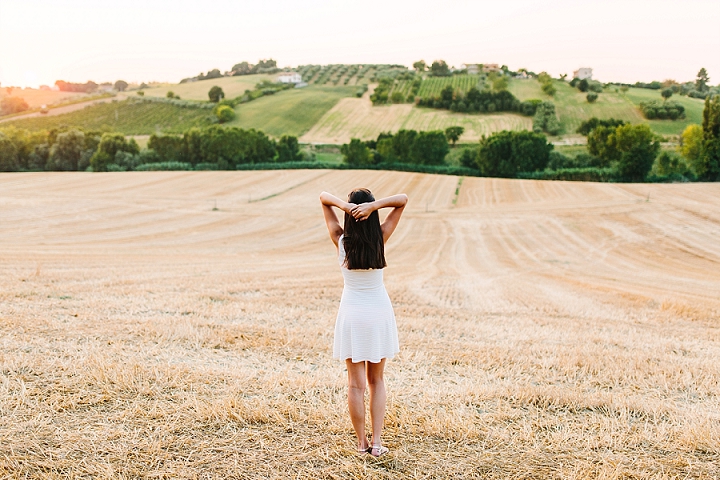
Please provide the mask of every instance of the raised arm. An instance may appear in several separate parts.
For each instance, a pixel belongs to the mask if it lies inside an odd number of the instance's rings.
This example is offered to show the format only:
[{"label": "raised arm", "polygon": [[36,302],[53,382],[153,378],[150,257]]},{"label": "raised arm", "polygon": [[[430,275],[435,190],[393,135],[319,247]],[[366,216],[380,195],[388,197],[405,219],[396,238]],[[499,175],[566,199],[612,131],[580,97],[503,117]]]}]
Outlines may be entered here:
[{"label": "raised arm", "polygon": [[367,219],[372,212],[384,208],[393,208],[393,210],[389,213],[381,226],[384,242],[387,242],[397,226],[408,200],[407,194],[397,194],[392,196],[376,200],[372,202],[355,205],[350,212],[356,220],[361,221]]},{"label": "raised arm", "polygon": [[338,208],[346,213],[350,213],[355,204],[346,202],[331,194],[323,191],[320,195],[320,200],[323,210],[323,214],[330,237],[334,244],[337,246],[339,238],[343,233],[343,229],[333,208],[334,207]]}]

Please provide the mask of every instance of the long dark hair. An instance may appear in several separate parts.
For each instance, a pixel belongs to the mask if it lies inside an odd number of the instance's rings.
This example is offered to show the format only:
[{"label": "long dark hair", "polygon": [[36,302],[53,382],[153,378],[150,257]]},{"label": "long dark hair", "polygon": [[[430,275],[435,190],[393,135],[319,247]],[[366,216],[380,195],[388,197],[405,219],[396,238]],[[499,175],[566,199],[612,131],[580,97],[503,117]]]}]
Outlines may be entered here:
[{"label": "long dark hair", "polygon": [[[351,270],[360,269],[381,269],[387,266],[384,254],[384,242],[378,213],[376,209],[366,220],[358,221],[351,215],[345,212],[343,244],[346,253],[345,260],[345,267]],[[352,190],[348,197],[348,203],[360,204],[371,202],[375,200],[370,190],[363,188]]]}]

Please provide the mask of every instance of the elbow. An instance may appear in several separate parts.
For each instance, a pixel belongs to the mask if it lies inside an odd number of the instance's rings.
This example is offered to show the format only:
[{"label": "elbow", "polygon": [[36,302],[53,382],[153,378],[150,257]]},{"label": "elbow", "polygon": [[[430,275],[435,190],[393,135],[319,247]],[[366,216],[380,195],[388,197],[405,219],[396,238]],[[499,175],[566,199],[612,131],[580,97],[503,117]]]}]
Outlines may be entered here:
[{"label": "elbow", "polygon": [[404,194],[400,194],[402,203],[403,208],[406,204],[407,205],[408,200],[408,196],[407,195],[403,193]]},{"label": "elbow", "polygon": [[319,198],[320,202],[323,203],[324,203],[324,199],[327,193],[327,192],[324,191],[320,193]]}]

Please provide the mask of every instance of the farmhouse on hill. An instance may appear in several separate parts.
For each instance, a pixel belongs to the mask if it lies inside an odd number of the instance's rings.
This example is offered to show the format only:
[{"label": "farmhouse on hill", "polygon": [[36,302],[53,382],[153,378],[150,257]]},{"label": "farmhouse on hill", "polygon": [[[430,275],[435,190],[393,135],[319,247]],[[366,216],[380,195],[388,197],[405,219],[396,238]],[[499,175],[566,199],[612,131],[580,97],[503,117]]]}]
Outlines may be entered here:
[{"label": "farmhouse on hill", "polygon": [[476,74],[480,73],[481,68],[480,64],[474,63],[465,63],[460,66],[461,70],[466,70],[468,74]]},{"label": "farmhouse on hill", "polygon": [[483,68],[482,69],[484,73],[494,72],[498,73],[502,70],[498,64],[483,64]]},{"label": "farmhouse on hill", "polygon": [[277,80],[280,83],[292,83],[297,84],[302,83],[302,77],[299,73],[295,72],[283,72],[278,75]]},{"label": "farmhouse on hill", "polygon": [[573,72],[573,78],[577,78],[577,79],[581,80],[585,79],[590,80],[592,79],[592,68],[584,67],[583,67]]}]

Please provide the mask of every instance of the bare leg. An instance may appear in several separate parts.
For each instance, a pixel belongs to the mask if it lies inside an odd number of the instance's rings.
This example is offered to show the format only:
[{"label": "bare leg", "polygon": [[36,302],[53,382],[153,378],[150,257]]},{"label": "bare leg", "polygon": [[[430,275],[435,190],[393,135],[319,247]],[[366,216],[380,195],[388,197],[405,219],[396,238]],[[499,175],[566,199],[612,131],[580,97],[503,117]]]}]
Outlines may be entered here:
[{"label": "bare leg", "polygon": [[372,428],[372,445],[381,445],[381,436],[386,406],[387,396],[384,381],[384,374],[385,358],[378,363],[373,363],[367,362],[367,368],[366,370],[370,396],[370,412]]},{"label": "bare leg", "polygon": [[364,450],[368,448],[365,426],[365,410],[364,397],[366,384],[365,375],[365,362],[352,363],[351,359],[347,359],[346,363],[348,375],[348,403],[350,416],[358,441],[358,450]]}]

